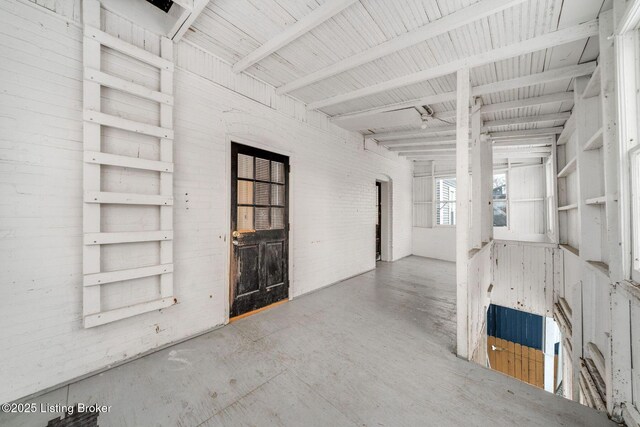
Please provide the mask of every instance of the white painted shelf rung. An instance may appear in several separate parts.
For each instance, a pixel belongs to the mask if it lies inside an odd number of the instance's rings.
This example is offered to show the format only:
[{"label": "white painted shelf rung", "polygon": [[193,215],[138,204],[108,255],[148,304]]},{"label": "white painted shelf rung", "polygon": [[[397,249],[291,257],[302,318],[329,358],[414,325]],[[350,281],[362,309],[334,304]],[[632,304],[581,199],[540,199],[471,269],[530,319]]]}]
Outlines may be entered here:
[{"label": "white painted shelf rung", "polygon": [[85,192],[84,199],[85,203],[116,204],[145,205],[150,205],[169,206],[173,205],[173,196],[152,195],[108,192]]},{"label": "white painted shelf rung", "polygon": [[88,81],[97,83],[103,86],[108,87],[128,93],[142,98],[172,106],[174,102],[174,98],[172,95],[153,90],[146,87],[123,79],[107,73],[87,67],[84,70],[84,78]]},{"label": "white painted shelf rung", "polygon": [[586,151],[593,150],[597,150],[603,146],[603,138],[604,128],[600,127],[589,139],[586,143],[584,147],[585,152]]},{"label": "white painted shelf rung", "polygon": [[173,239],[173,231],[137,231],[133,232],[115,232],[85,233],[84,236],[84,245],[100,245],[126,243],[160,241],[167,241]]},{"label": "white painted shelf rung", "polygon": [[112,322],[133,316],[165,308],[170,306],[176,304],[176,299],[172,296],[164,298],[115,309],[91,314],[84,316],[84,327],[88,328],[97,326]]},{"label": "white painted shelf rung", "polygon": [[585,204],[590,205],[602,205],[606,204],[606,197],[604,196],[598,196],[600,197],[590,198],[585,200]]},{"label": "white painted shelf rung", "polygon": [[84,151],[84,161],[88,163],[104,165],[124,167],[136,169],[163,172],[173,172],[173,163],[138,158],[111,154],[91,151]]},{"label": "white painted shelf rung", "polygon": [[594,97],[600,95],[601,81],[601,69],[600,64],[598,64],[588,83],[583,92],[582,97],[584,99]]},{"label": "white painted shelf rung", "polygon": [[567,176],[571,173],[576,170],[577,162],[577,156],[572,157],[568,162],[562,169],[558,174],[558,178],[563,178]]},{"label": "white painted shelf rung", "polygon": [[84,36],[90,39],[98,41],[102,45],[118,51],[131,57],[161,69],[173,72],[174,68],[174,64],[170,61],[152,53],[124,41],[89,25],[84,25]]},{"label": "white painted shelf rung", "polygon": [[122,281],[135,279],[152,276],[165,274],[173,272],[173,264],[165,264],[163,265],[159,265],[135,268],[108,272],[104,272],[84,275],[83,286],[95,286]]},{"label": "white painted shelf rung", "polygon": [[160,138],[173,139],[174,137],[174,130],[138,122],[107,114],[90,110],[85,110],[83,115],[85,121],[98,124],[105,126],[113,127],[133,132],[153,136]]},{"label": "white painted shelf rung", "polygon": [[566,211],[571,210],[579,208],[578,207],[577,203],[567,205],[558,207],[558,211]]}]

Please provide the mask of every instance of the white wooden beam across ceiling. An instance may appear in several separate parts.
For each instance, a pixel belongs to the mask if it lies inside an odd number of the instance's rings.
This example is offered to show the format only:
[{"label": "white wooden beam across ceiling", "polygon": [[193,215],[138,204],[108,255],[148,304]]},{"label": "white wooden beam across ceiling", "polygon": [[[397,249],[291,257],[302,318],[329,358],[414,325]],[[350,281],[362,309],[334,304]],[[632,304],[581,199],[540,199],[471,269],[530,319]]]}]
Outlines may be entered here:
[{"label": "white wooden beam across ceiling", "polygon": [[418,28],[340,61],[283,85],[277,89],[276,93],[282,95],[349,70],[424,41],[441,35],[519,4],[526,0],[483,0],[472,5],[452,13]]},{"label": "white wooden beam across ceiling", "polygon": [[[440,134],[454,134],[456,130],[456,125],[448,125],[421,129],[398,131],[392,131],[365,135],[365,140],[370,140],[374,139],[378,141],[385,142],[389,140],[395,140],[411,138],[417,138],[433,136]],[[572,114],[569,112],[564,112],[542,115],[521,117],[485,122],[482,131],[487,132],[491,127],[530,124],[553,121],[567,121]],[[446,140],[446,135],[442,135],[438,137]],[[538,129],[532,129],[535,131]]]},{"label": "white wooden beam across ceiling", "polygon": [[[478,96],[545,83],[592,74],[596,68],[596,61],[564,67],[513,79],[505,80],[494,83],[478,86],[472,88],[472,96]],[[456,97],[456,91],[449,92],[428,96],[398,103],[391,104],[361,111],[333,116],[330,120],[337,124],[341,121],[389,111],[393,111],[408,108],[413,108],[417,106],[437,104],[447,102],[455,101]]]},{"label": "white wooden beam across ceiling", "polygon": [[449,125],[445,126],[441,126],[424,129],[419,129],[403,131],[392,131],[388,132],[365,135],[365,140],[372,139],[380,140],[397,139],[419,137],[425,137],[440,133],[455,133],[456,129],[456,125]]},{"label": "white wooden beam across ceiling", "polygon": [[481,113],[486,114],[533,106],[543,105],[552,103],[574,102],[574,93],[570,91],[568,92],[561,92],[537,97],[527,98],[519,100],[493,104],[483,105],[481,109]]},{"label": "white wooden beam across ceiling", "polygon": [[[401,152],[397,155],[405,157],[409,160],[449,160],[456,161],[456,156],[455,149],[451,151],[417,153],[408,153],[404,154]],[[551,155],[550,149],[546,150],[532,151],[524,151],[520,152],[511,150],[499,151],[494,150],[493,155],[494,159],[498,158],[502,159],[509,158],[545,158]]]},{"label": "white wooden beam across ceiling", "polygon": [[178,19],[173,27],[167,35],[174,43],[177,43],[184,35],[207,5],[210,0],[188,0],[192,7],[183,9],[185,9],[182,15]]},{"label": "white wooden beam across ceiling", "polygon": [[444,136],[440,137],[438,136],[404,140],[399,140],[381,141],[380,145],[386,146],[387,148],[399,146],[407,147],[410,146],[420,146],[438,144],[446,143],[455,142],[456,138],[454,134],[449,136]]},{"label": "white wooden beam across ceiling", "polygon": [[489,135],[491,139],[512,139],[526,137],[546,135],[557,135],[563,132],[563,127],[555,127],[551,128],[542,128],[525,130],[511,131],[497,132],[493,132]]},{"label": "white wooden beam across ceiling", "polygon": [[[574,95],[572,91],[567,92],[560,92],[548,95],[539,96],[539,97],[526,98],[513,101],[491,104],[486,104],[481,107],[481,114],[487,114],[535,106],[539,106],[548,104],[569,102],[573,103],[574,99]],[[433,117],[443,120],[448,120],[455,119],[456,113],[455,109],[436,113]]]},{"label": "white wooden beam across ceiling", "polygon": [[598,35],[598,21],[594,20],[579,25],[548,33],[544,35],[457,60],[421,71],[345,93],[334,96],[308,104],[307,109],[312,110],[334,105],[414,84],[451,74],[464,67],[476,67],[515,57],[525,54],[584,39]]},{"label": "white wooden beam across ceiling", "polygon": [[518,125],[546,122],[555,121],[567,121],[571,115],[570,112],[557,113],[534,116],[520,117],[484,122],[483,132],[489,131],[489,128],[501,126]]},{"label": "white wooden beam across ceiling", "polygon": [[305,34],[324,22],[337,14],[358,0],[328,0],[298,21],[290,26],[281,33],[272,38],[240,60],[233,65],[233,71],[239,73],[243,71]]},{"label": "white wooden beam across ceiling", "polygon": [[[403,141],[395,141],[383,142],[380,144],[386,146],[388,150],[393,152],[416,151],[424,151],[429,149],[432,147],[439,147],[447,145],[450,145],[455,142],[455,137],[450,138],[437,138]],[[550,146],[552,142],[549,136],[534,137],[536,136],[521,140],[500,140],[492,144],[495,147],[523,147]]]},{"label": "white wooden beam across ceiling", "polygon": [[630,0],[628,4],[621,19],[620,20],[616,29],[616,35],[622,35],[632,30],[635,30],[640,24],[640,0]]}]

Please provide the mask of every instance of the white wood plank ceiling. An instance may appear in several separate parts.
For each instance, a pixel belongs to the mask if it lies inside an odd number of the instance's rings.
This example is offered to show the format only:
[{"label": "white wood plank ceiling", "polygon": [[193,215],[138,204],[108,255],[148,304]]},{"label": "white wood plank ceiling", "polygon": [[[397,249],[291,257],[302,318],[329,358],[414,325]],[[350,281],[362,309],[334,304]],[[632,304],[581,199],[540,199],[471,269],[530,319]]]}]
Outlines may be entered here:
[{"label": "white wood plank ceiling", "polygon": [[[211,0],[185,35],[185,39],[233,64],[236,71],[244,71],[305,102],[311,108],[326,112],[340,126],[366,134],[420,131],[422,107],[428,105],[435,114],[425,125],[440,128],[455,122],[455,66],[463,60],[472,65],[471,79],[474,90],[485,106],[550,95],[558,97],[530,101],[524,106],[505,105],[501,108],[488,108],[482,113],[487,132],[519,131],[563,126],[567,118],[573,103],[565,93],[571,89],[572,75],[593,73],[594,63],[576,69],[575,65],[593,62],[597,57],[597,18],[600,12],[611,7],[611,0]],[[382,114],[353,114],[371,109]],[[544,116],[532,121],[529,116]],[[519,79],[507,84],[494,84]]]}]

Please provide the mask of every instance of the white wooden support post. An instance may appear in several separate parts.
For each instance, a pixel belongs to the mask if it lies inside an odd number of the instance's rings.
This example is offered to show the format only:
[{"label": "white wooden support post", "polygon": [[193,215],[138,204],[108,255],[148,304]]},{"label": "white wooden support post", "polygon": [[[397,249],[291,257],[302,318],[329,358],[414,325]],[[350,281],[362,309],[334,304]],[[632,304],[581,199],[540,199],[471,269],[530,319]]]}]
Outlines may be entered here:
[{"label": "white wooden support post", "polygon": [[[160,177],[160,196],[173,197],[173,173],[169,172],[161,172]],[[173,206],[160,206],[160,230],[173,230]],[[173,163],[173,139],[160,138],[160,161],[169,163]],[[160,74],[160,90],[165,94],[173,95],[173,71],[165,69],[161,69]],[[160,126],[169,129],[173,129],[173,105],[160,104]],[[160,264],[169,264],[173,262],[173,240],[160,241]],[[160,289],[162,298],[173,297],[173,273],[160,275],[161,284]],[[169,38],[161,37],[161,57],[169,61],[173,62],[173,42]]]},{"label": "white wooden support post", "polygon": [[[607,229],[607,240],[608,244],[606,249],[609,253],[609,261],[610,281],[615,284],[623,279],[621,259],[622,255],[620,243],[618,188],[618,166],[619,156],[617,119],[616,112],[615,75],[614,20],[613,11],[609,10],[600,14],[600,33],[599,37],[601,80],[601,100],[603,119],[603,153],[605,192],[605,205]],[[620,395],[614,395],[614,389],[619,389],[620,378],[613,375],[614,365],[618,365],[619,354],[613,351],[614,346],[609,344],[609,357],[605,357],[605,373],[607,411],[614,416],[617,411],[619,415]],[[620,331],[617,313],[611,312],[611,340],[617,340]],[[613,287],[610,293],[610,309],[619,302],[612,301],[615,297]],[[623,317],[628,318],[628,314],[624,312]]]},{"label": "white wooden support post", "polygon": [[[588,248],[592,243],[584,236],[591,235],[591,223],[583,221],[586,207],[583,188],[586,182],[585,177],[589,172],[585,167],[584,160],[584,152],[582,148],[588,138],[587,115],[584,106],[584,101],[581,96],[589,81],[589,77],[577,77],[574,83],[574,90],[575,102],[574,113],[576,117],[576,128],[577,140],[576,144],[577,164],[577,183],[576,188],[580,236],[579,244],[580,254],[583,259],[588,259],[585,254],[594,252]],[[589,272],[587,269],[581,269],[581,281],[575,284],[573,291],[572,317],[571,321],[572,325],[572,400],[580,402],[580,375],[581,359],[583,355],[583,332],[582,328],[583,318],[582,302],[583,298],[583,286]]]},{"label": "white wooden support post", "polygon": [[468,282],[469,222],[469,112],[470,90],[470,75],[468,67],[457,71],[457,118],[456,141],[456,231],[456,271],[457,293],[457,355],[462,358],[469,359],[469,353]]},{"label": "white wooden support post", "polygon": [[[101,152],[101,124],[85,121],[83,125],[83,152]],[[101,204],[85,203],[83,209],[83,233],[101,233]],[[100,69],[101,63],[101,46],[98,41],[85,37],[83,43],[83,64],[85,69]],[[83,245],[83,275],[100,273],[101,245]],[[83,170],[83,192],[101,192],[101,166],[97,164],[84,163]],[[94,111],[99,112],[101,108],[101,88],[100,84],[85,80],[83,84],[83,100],[84,108]],[[100,286],[83,288],[83,316],[101,312]],[[85,26],[89,25],[99,29],[101,24],[100,13],[100,2],[96,0],[83,0],[83,22]]]},{"label": "white wooden support post", "polygon": [[471,248],[480,249],[482,246],[482,220],[485,209],[482,203],[483,199],[483,190],[484,176],[486,172],[483,168],[482,153],[481,129],[482,125],[480,108],[481,109],[482,103],[480,98],[475,98],[471,111],[471,133],[472,155],[472,181],[473,190],[471,196],[472,203],[471,207],[472,211],[471,230]]},{"label": "white wooden support post", "polygon": [[[546,187],[552,192],[551,199],[551,208],[552,210],[549,219],[552,223],[552,231],[550,238],[553,243],[560,243],[559,221],[558,202],[558,156],[558,136],[554,135],[552,138],[551,167],[551,174],[550,178],[552,182]],[[549,209],[546,205],[544,209]]]},{"label": "white wooden support post", "polygon": [[487,243],[493,240],[493,144],[486,134],[482,134],[481,137],[483,152],[483,186],[483,196],[482,200],[483,204],[483,222],[482,241]]}]

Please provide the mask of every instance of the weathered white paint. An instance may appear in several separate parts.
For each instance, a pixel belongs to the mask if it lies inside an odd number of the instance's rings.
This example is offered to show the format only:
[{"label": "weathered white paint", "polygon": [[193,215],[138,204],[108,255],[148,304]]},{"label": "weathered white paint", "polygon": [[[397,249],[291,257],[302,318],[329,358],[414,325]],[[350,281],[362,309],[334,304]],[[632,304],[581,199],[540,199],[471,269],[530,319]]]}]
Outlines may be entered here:
[{"label": "weathered white paint", "polygon": [[469,359],[471,355],[469,345],[470,336],[469,297],[468,282],[469,232],[470,224],[469,215],[470,211],[469,146],[469,129],[470,75],[469,67],[457,71],[457,89],[456,152],[456,248],[457,318],[457,356]]},{"label": "weathered white paint", "polygon": [[469,356],[471,360],[486,367],[487,360],[486,335],[486,316],[489,305],[491,303],[489,289],[493,280],[493,268],[492,264],[493,248],[493,241],[486,244],[472,255],[468,263],[469,317]]},{"label": "weathered white paint", "polygon": [[[393,180],[392,244],[394,260],[411,254],[411,164],[372,144],[363,145],[361,137],[332,126],[325,115],[307,112],[303,104],[290,98],[277,96],[274,89],[245,75],[235,76],[229,65],[185,43],[175,45],[174,127],[175,131],[174,166],[174,288],[178,303],[172,307],[86,330],[82,328],[82,49],[82,29],[79,21],[70,20],[24,0],[0,1],[0,22],[8,33],[0,43],[3,64],[19,72],[7,73],[0,96],[3,159],[10,172],[2,176],[2,226],[5,236],[0,242],[0,257],[5,285],[0,290],[2,321],[7,341],[2,347],[0,375],[4,380],[0,401],[11,400],[75,378],[227,322],[229,227],[229,141],[235,138],[291,156],[291,294],[295,297],[375,267],[375,180],[382,172]],[[161,113],[156,103],[134,98],[111,89],[103,89],[102,105],[105,112],[158,127]],[[118,167],[103,167],[103,191],[158,194],[160,187],[158,173]],[[103,208],[102,232],[126,232],[144,225],[144,231],[159,230],[158,207],[139,206],[125,216],[116,205]],[[154,138],[117,129],[103,130],[103,150],[159,160],[159,145]],[[139,264],[153,265],[161,254],[158,242],[127,243],[127,258],[105,246],[102,255],[105,270],[127,269]],[[159,91],[159,76],[144,64],[133,64],[117,53],[104,51],[102,61],[107,72]],[[104,30],[157,55],[161,52],[159,38],[107,13]],[[144,301],[160,284],[151,278],[140,278],[130,285],[113,285],[103,297],[104,308],[119,306],[128,301]]]},{"label": "weathered white paint", "polygon": [[553,309],[555,282],[554,277],[555,255],[560,249],[550,244],[497,240],[494,245],[493,267],[494,273],[491,301],[495,304],[544,316],[552,317]]}]

